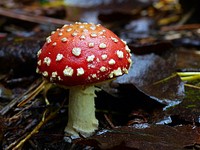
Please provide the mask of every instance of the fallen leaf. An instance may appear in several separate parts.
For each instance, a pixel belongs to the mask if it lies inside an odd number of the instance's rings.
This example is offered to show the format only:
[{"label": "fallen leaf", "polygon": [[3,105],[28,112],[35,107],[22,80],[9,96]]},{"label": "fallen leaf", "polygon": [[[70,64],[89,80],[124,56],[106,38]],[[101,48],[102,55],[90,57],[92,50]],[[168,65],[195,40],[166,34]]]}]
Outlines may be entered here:
[{"label": "fallen leaf", "polygon": [[172,106],[181,102],[181,101],[184,96],[184,84],[181,80],[179,76],[176,74],[175,65],[176,60],[175,59],[174,53],[164,53],[166,54],[161,56],[153,53],[142,55],[137,55],[133,54],[132,56],[133,64],[128,74],[120,77],[113,81],[116,84],[132,84],[136,87],[141,91],[150,97],[164,104]]},{"label": "fallen leaf", "polygon": [[194,147],[196,143],[197,144],[200,144],[200,140],[199,135],[200,128],[191,126],[179,126],[173,127],[161,125],[150,125],[152,126],[148,126],[145,128],[123,127],[116,128],[108,131],[102,134],[94,136],[90,138],[81,140],[76,143],[77,144],[83,145],[86,143],[91,146],[98,149],[114,149],[112,150],[121,149],[127,149],[148,150],[154,150],[158,149],[167,150],[175,150],[173,149],[180,150],[185,149],[188,147]]},{"label": "fallen leaf", "polygon": [[191,88],[192,87],[187,87],[186,90],[186,96],[180,104],[170,108],[166,110],[166,114],[176,118],[175,120],[174,118],[174,123],[176,123],[176,121],[181,120],[184,122],[188,121],[191,122],[195,122],[193,121],[200,123],[199,117],[200,115],[200,102],[199,89]]}]

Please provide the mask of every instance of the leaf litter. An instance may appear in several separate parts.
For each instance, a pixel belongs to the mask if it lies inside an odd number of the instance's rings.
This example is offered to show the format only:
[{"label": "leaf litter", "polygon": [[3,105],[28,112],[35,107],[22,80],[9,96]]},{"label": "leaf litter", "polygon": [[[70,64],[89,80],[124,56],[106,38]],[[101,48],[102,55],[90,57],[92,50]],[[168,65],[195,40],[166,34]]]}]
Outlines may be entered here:
[{"label": "leaf litter", "polygon": [[199,128],[195,128],[192,126],[178,126],[174,127],[159,125],[150,125],[145,128],[127,127],[121,127],[109,130],[104,134],[100,135],[97,136],[97,135],[87,139],[79,141],[76,142],[79,144],[83,144],[87,143],[87,145],[89,145],[93,146],[98,149],[139,149],[146,150],[153,149],[172,150],[176,149],[178,150],[187,149],[191,147],[195,147],[195,144],[200,142],[199,135]]},{"label": "leaf litter", "polygon": [[[31,71],[20,73],[19,72],[23,67],[35,70],[36,56],[36,52],[41,45],[46,35],[36,36],[38,31],[49,30],[49,26],[32,24],[31,25],[35,32],[30,32],[23,25],[19,28],[16,20],[8,21],[4,17],[7,28],[2,25],[3,29],[0,32],[6,32],[18,37],[14,40],[5,34],[0,34],[7,40],[1,43],[1,66],[1,89],[3,92],[1,96],[1,112],[0,139],[3,149],[8,149],[17,148],[22,146],[22,149],[30,148],[51,149],[82,149],[86,148],[97,149],[198,149],[199,145],[199,88],[199,84],[198,80],[191,82],[183,82],[176,71],[199,71],[199,57],[198,53],[199,41],[199,26],[181,26],[171,29],[170,24],[179,21],[179,17],[180,13],[179,4],[158,1],[153,4],[137,2],[133,12],[126,9],[127,3],[121,9],[114,9],[101,4],[97,5],[98,11],[96,11],[95,21],[105,24],[124,39],[127,40],[133,54],[132,58],[134,62],[129,74],[101,86],[103,90],[97,93],[96,105],[97,109],[97,117],[100,122],[100,130],[93,136],[86,139],[82,138],[75,140],[72,139],[72,143],[65,143],[63,130],[67,121],[67,115],[68,93],[60,87],[52,86],[46,92],[42,87],[36,95],[32,95],[30,88],[34,86],[40,78]],[[73,15],[74,20],[70,20],[71,16],[67,14],[68,21],[80,20],[89,21],[91,15],[84,15],[81,10],[77,16]],[[16,107],[20,102],[27,99],[28,95],[28,100],[20,107]],[[30,14],[31,8],[27,13],[26,9],[22,9],[23,15]],[[53,28],[57,26],[61,20],[52,20],[55,25]],[[56,8],[51,17],[58,16],[58,12]],[[123,16],[124,20],[120,19],[120,23],[116,23],[119,16]],[[14,32],[22,29],[24,27],[24,32]],[[117,6],[118,2],[109,1]],[[34,19],[33,22],[38,23],[39,19]],[[67,9],[74,11],[70,6]],[[112,16],[112,21],[107,19]],[[48,7],[44,10],[48,13]],[[21,18],[15,18],[20,22]],[[44,25],[49,22],[43,21]],[[12,24],[16,25],[13,30]],[[1,2],[2,6],[7,5]],[[162,26],[159,31],[158,26]],[[27,61],[31,63],[23,64]],[[30,90],[27,95],[27,89]],[[20,96],[24,98],[19,100]],[[162,28],[163,24],[166,28]],[[140,14],[146,15],[145,17]]]}]

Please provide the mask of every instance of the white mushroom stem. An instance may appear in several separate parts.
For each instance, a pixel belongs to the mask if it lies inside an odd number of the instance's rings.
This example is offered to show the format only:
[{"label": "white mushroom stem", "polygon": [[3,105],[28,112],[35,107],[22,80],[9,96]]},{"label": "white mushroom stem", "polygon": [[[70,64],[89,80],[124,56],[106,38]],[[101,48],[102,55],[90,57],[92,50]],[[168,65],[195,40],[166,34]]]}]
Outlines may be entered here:
[{"label": "white mushroom stem", "polygon": [[79,134],[80,134],[85,137],[91,136],[98,128],[98,121],[95,116],[95,105],[94,98],[96,97],[95,93],[95,89],[97,89],[93,86],[77,86],[70,88],[69,97],[68,117],[68,123],[65,129],[65,132],[71,135],[75,136],[79,136]]}]

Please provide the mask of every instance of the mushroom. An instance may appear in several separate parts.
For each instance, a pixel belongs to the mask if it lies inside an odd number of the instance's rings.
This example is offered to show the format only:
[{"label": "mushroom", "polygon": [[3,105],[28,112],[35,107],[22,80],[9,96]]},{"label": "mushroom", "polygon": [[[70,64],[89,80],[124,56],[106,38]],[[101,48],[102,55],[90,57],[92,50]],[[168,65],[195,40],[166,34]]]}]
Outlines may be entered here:
[{"label": "mushroom", "polygon": [[70,135],[77,136],[80,134],[85,137],[91,136],[98,128],[98,121],[95,116],[95,91],[98,88],[94,86],[104,81],[113,79],[124,74],[127,74],[131,64],[130,50],[124,41],[111,31],[99,24],[97,25],[90,23],[84,23],[76,22],[75,24],[65,25],[63,27],[52,32],[50,36],[46,38],[46,41],[42,48],[38,52],[37,73],[41,73],[46,80],[69,89],[68,121],[65,131]]}]

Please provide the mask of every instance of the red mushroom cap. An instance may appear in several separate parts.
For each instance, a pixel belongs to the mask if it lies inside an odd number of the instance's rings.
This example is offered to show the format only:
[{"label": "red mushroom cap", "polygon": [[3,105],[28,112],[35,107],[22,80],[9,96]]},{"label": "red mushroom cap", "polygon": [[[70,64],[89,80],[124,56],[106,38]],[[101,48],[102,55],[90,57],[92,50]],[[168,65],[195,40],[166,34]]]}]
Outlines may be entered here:
[{"label": "red mushroom cap", "polygon": [[38,52],[38,63],[37,72],[42,74],[44,77],[52,82],[67,86],[84,85],[100,82],[110,79],[114,78],[128,72],[128,70],[131,64],[131,57],[130,50],[126,44],[116,35],[111,31],[100,25],[96,25],[91,23],[78,23],[68,25],[64,25],[63,27],[52,32],[51,36],[47,37],[46,42],[42,48]]}]

